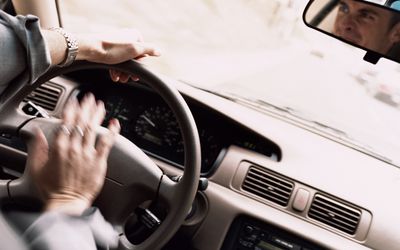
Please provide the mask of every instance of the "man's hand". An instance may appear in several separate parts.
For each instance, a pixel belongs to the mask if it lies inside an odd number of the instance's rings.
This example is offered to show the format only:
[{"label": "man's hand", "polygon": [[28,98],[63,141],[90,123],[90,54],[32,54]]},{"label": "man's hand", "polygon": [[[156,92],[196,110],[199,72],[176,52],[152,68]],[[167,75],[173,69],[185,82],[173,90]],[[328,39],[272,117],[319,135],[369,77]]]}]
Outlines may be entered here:
[{"label": "man's hand", "polygon": [[90,35],[82,34],[78,35],[79,53],[78,51],[77,60],[86,60],[94,62],[109,64],[117,64],[132,59],[136,59],[148,56],[159,56],[160,54],[157,49],[153,46],[144,42],[142,36],[138,31],[131,29],[123,29],[115,32],[110,32],[102,34],[88,34]]},{"label": "man's hand", "polygon": [[120,129],[120,126],[117,120],[111,120],[108,128],[109,130],[107,134],[100,136],[96,143],[96,128],[101,125],[105,115],[104,103],[100,101],[96,103],[94,96],[90,94],[82,99],[81,105],[75,100],[68,103],[64,111],[62,121],[63,123],[60,128],[56,133],[50,147],[49,146],[41,130],[38,130],[28,154],[28,165],[29,173],[40,192],[45,204],[45,210],[50,210],[57,209],[69,214],[80,215],[86,208],[90,207],[92,203],[97,196],[103,186],[107,167],[107,159],[111,148]]},{"label": "man's hand", "polygon": [[[74,34],[78,42],[78,52],[76,60],[85,60],[98,63],[111,64],[118,64],[132,59],[141,60],[144,58],[151,56],[160,56],[159,50],[154,46],[144,42],[143,38],[139,31],[132,29],[121,29],[113,32],[109,32],[88,34]],[[56,65],[60,63],[65,59],[66,53],[66,44],[65,39],[62,35],[55,31],[49,30],[43,30],[43,34],[49,47],[53,65]],[[113,81],[126,83],[130,78],[135,81],[139,80],[137,76],[133,76],[114,70],[110,70],[110,76]]]},{"label": "man's hand", "polygon": [[[77,56],[77,60],[85,60],[108,64],[117,64],[132,59],[141,60],[144,58],[151,56],[160,56],[160,52],[153,46],[144,42],[143,37],[139,31],[132,29],[124,29],[117,31],[108,33],[105,35],[96,34],[86,35],[81,35],[79,40],[80,48]],[[134,81],[138,81],[140,79],[136,76],[131,76],[125,73],[114,70],[110,70],[110,77],[115,82],[127,83],[130,78]]]}]

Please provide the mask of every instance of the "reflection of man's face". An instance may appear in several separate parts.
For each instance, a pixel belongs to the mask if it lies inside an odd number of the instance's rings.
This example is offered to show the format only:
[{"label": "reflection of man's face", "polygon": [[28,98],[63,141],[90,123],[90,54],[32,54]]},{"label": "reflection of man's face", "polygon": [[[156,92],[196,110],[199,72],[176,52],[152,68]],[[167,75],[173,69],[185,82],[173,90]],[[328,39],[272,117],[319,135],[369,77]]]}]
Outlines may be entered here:
[{"label": "reflection of man's face", "polygon": [[334,25],[334,34],[346,40],[380,53],[385,54],[393,45],[395,41],[391,38],[392,27],[390,27],[390,21],[392,16],[391,12],[383,9],[351,0],[340,0],[338,12]]}]

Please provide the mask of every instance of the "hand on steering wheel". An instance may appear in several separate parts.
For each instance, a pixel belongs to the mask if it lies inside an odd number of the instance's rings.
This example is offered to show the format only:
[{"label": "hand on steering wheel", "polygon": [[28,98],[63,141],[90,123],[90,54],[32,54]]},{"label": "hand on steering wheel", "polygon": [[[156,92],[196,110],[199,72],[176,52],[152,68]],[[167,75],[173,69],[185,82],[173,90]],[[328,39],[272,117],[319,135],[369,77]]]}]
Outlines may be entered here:
[{"label": "hand on steering wheel", "polygon": [[111,148],[120,129],[119,121],[115,119],[111,120],[108,127],[109,131],[107,134],[99,136],[96,144],[96,128],[101,125],[105,115],[104,103],[100,101],[96,102],[93,94],[86,95],[80,104],[74,99],[67,104],[64,110],[62,120],[62,124],[55,132],[54,138],[49,148],[46,138],[41,130],[37,129],[34,139],[32,141],[33,145],[29,149],[27,161],[29,172],[44,202],[45,210],[51,210],[56,209],[69,214],[80,215],[86,208],[90,207],[92,203],[97,196],[103,186],[107,167],[107,159]]}]

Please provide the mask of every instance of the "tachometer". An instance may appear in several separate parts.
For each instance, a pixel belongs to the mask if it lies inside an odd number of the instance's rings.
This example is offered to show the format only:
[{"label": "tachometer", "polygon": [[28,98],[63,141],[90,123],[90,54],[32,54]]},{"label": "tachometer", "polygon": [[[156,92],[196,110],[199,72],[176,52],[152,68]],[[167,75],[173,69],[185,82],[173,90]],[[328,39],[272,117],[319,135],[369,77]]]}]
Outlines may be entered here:
[{"label": "tachometer", "polygon": [[106,99],[105,103],[106,113],[105,124],[103,125],[107,126],[108,122],[111,118],[115,118],[119,120],[121,127],[121,134],[127,137],[128,137],[130,131],[131,123],[130,113],[131,111],[131,103],[130,103],[128,98],[117,96],[111,96]]}]

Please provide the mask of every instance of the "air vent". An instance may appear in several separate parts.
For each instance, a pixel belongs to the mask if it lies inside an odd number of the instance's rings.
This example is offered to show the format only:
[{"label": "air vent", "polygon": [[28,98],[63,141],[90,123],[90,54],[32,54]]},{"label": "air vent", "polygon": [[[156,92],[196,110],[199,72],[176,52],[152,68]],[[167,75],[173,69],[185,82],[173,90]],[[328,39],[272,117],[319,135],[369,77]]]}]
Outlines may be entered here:
[{"label": "air vent", "polygon": [[25,102],[30,101],[39,106],[49,111],[54,111],[61,93],[61,88],[57,87],[50,83],[45,83],[40,86],[40,87],[36,89],[31,93],[24,99]]},{"label": "air vent", "polygon": [[282,206],[287,206],[290,197],[293,189],[294,184],[277,176],[273,175],[268,172],[259,169],[254,167],[251,167],[248,172],[243,183],[242,188],[246,191],[256,195],[262,198],[273,202]]},{"label": "air vent", "polygon": [[318,194],[315,196],[311,206],[307,215],[311,218],[326,224],[332,227],[351,235],[354,235],[361,217],[361,211],[350,207],[331,199]]}]

